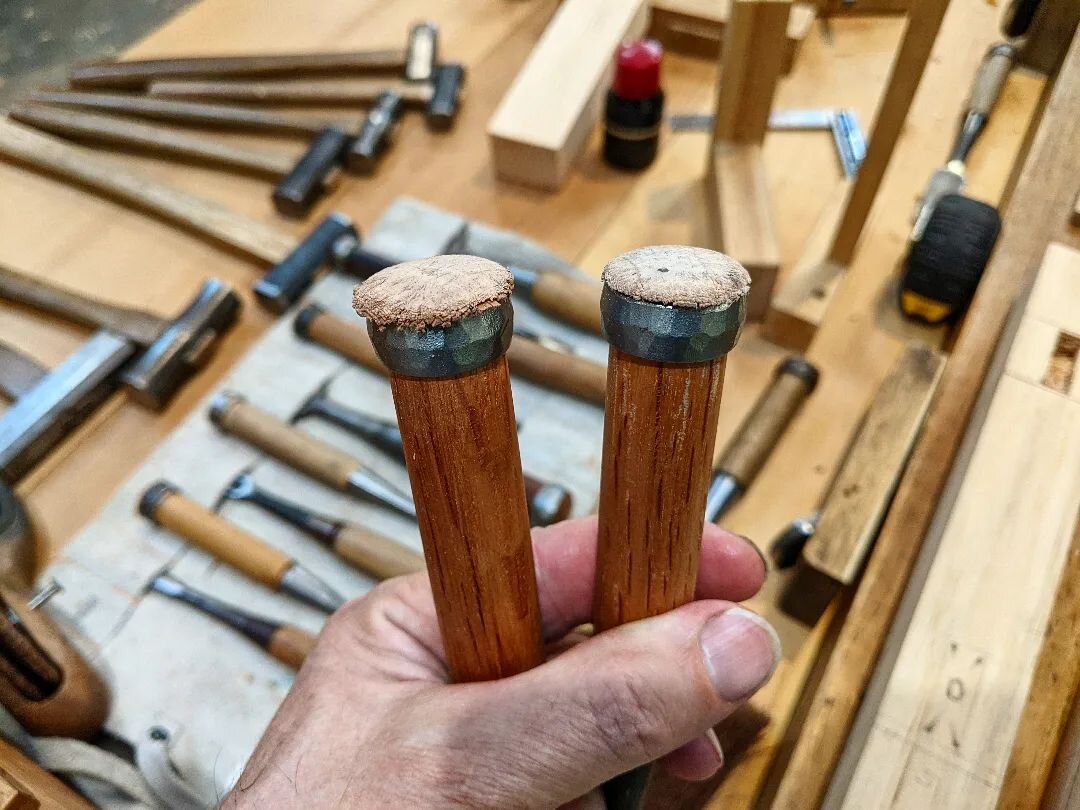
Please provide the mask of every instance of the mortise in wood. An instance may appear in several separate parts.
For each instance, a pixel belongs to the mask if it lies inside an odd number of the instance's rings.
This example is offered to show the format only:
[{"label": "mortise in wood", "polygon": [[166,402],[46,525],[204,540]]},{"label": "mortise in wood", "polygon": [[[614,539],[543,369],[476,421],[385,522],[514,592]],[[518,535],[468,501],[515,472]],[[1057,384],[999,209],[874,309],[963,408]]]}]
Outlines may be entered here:
[{"label": "mortise in wood", "polygon": [[597,578],[593,616],[598,631],[666,612],[691,600],[695,589],[707,489],[709,485],[726,358],[694,364],[664,364],[636,358],[611,347],[608,365],[608,388],[600,494]]},{"label": "mortise in wood", "polygon": [[421,536],[450,672],[454,681],[479,681],[511,676],[542,662],[541,624],[527,509],[507,363],[504,356],[481,368],[455,377],[440,379],[420,379],[391,374],[390,381],[402,435]]}]

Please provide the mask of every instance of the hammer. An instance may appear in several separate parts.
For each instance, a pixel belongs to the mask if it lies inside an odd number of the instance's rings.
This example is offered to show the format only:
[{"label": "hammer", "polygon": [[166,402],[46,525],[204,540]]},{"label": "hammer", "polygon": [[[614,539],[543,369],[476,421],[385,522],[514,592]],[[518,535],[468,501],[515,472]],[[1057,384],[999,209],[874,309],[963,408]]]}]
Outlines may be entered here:
[{"label": "hammer", "polygon": [[429,81],[438,64],[438,28],[433,22],[419,22],[410,29],[405,49],[357,51],[186,57],[155,59],[91,62],[73,67],[68,78],[70,86],[82,88],[116,88],[128,91],[145,89],[147,84],[155,79],[174,78],[196,79],[234,77],[293,77],[305,75],[364,73],[398,73],[408,81]]},{"label": "hammer", "polygon": [[[693,599],[727,353],[736,345],[745,317],[745,306],[750,284],[748,272],[730,257],[700,247],[663,246],[641,248],[618,256],[604,267],[601,304],[604,332],[610,344],[599,504],[598,551],[593,617],[597,631],[665,613]],[[637,808],[648,780],[648,766],[619,776],[603,787],[608,808]]]},{"label": "hammer", "polygon": [[[605,371],[602,365],[575,355],[554,350],[516,334],[507,351],[507,358],[513,373],[541,385],[596,403],[603,403],[605,394]],[[327,312],[317,304],[309,304],[299,311],[294,321],[294,330],[299,337],[318,344],[345,357],[368,370],[384,376],[387,372],[364,329]]]},{"label": "hammer", "polygon": [[450,676],[455,682],[479,681],[511,676],[541,663],[543,654],[542,632],[526,501],[506,355],[512,332],[511,275],[504,267],[482,258],[445,255],[398,265],[360,284],[354,294],[354,308],[366,318],[372,345],[387,368],[417,508],[418,521]]},{"label": "hammer", "polygon": [[296,158],[285,153],[239,147],[202,136],[191,135],[165,127],[116,116],[60,109],[34,104],[14,105],[8,114],[12,119],[44,131],[74,139],[146,152],[155,157],[199,163],[277,181],[271,196],[276,210],[283,215],[297,218],[305,216],[321,196],[334,188],[340,176],[340,165],[351,139],[337,127],[326,127],[319,131],[303,154]]},{"label": "hammer", "polygon": [[112,305],[80,295],[0,265],[0,297],[43,310],[78,324],[111,331],[123,337],[143,351],[124,368],[121,379],[138,403],[156,410],[162,409],[179,387],[208,360],[212,346],[236,319],[241,302],[231,287],[216,279],[206,280],[199,292],[179,315],[170,321],[143,311]]},{"label": "hammer", "polygon": [[148,94],[154,97],[204,101],[272,105],[329,107],[338,106],[371,105],[383,91],[391,90],[400,95],[407,106],[424,108],[426,124],[432,130],[441,131],[449,129],[457,113],[465,77],[465,67],[459,63],[445,63],[436,68],[430,81],[419,83],[403,81],[390,82],[374,79],[344,80],[269,80],[259,81],[237,80],[156,80],[149,85]]},{"label": "hammer", "polygon": [[[293,418],[294,422],[309,417],[315,417],[333,424],[358,437],[400,463],[405,465],[404,446],[400,431],[394,422],[380,419],[352,408],[331,398],[327,392],[329,385],[328,381],[307,399]],[[572,495],[561,485],[536,479],[526,473],[524,479],[531,526],[545,526],[566,519],[572,507]]]}]

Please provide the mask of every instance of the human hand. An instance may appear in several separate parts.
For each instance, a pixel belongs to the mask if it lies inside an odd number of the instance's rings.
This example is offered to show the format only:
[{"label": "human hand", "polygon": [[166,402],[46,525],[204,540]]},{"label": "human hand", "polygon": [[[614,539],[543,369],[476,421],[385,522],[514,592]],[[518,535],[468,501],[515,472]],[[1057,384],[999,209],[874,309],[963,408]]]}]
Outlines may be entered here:
[{"label": "human hand", "polygon": [[506,680],[450,685],[430,587],[423,573],[388,581],[334,613],[224,806],[224,810],[344,807],[489,808],[604,807],[596,787],[617,774],[657,759],[673,775],[687,779],[706,779],[723,764],[711,729],[768,680],[779,656],[779,640],[764,620],[730,603],[756,594],[765,577],[764,560],[745,539],[706,524],[695,601],[672,612],[585,638],[570,632],[591,617],[597,532],[595,516],[532,532],[545,636],[551,646],[546,663]]}]

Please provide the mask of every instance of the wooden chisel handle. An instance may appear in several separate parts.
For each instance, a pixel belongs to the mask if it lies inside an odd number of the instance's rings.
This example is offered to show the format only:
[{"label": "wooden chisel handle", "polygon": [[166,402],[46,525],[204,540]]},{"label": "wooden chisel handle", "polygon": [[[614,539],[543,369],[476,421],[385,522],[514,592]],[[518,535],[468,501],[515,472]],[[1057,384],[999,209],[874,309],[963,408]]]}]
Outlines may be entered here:
[{"label": "wooden chisel handle", "polygon": [[539,274],[531,289],[529,300],[540,310],[551,315],[557,319],[583,330],[598,335],[602,334],[602,324],[600,310],[600,296],[602,288],[600,284],[573,278],[563,273],[548,270]]},{"label": "wooden chisel handle", "polygon": [[149,95],[156,97],[239,102],[259,104],[335,106],[373,103],[382,92],[391,91],[398,93],[406,104],[414,106],[427,104],[432,99],[433,89],[431,83],[391,82],[375,79],[344,81],[154,81],[149,86]]},{"label": "wooden chisel handle", "polygon": [[211,418],[220,429],[257,447],[277,459],[329,486],[341,491],[348,490],[350,478],[361,466],[357,460],[327,443],[290,425],[246,401],[241,395],[225,392],[217,397],[211,407]]},{"label": "wooden chisel handle", "polygon": [[266,651],[277,660],[294,669],[300,668],[316,643],[316,636],[293,625],[282,624],[275,630],[266,646]]},{"label": "wooden chisel handle", "polygon": [[44,131],[78,140],[128,147],[144,151],[155,157],[176,157],[276,180],[288,174],[296,161],[292,156],[283,153],[242,148],[208,138],[187,134],[171,128],[143,123],[121,117],[53,108],[40,105],[14,105],[8,114],[15,120]]},{"label": "wooden chisel handle", "polygon": [[294,76],[315,73],[343,73],[357,71],[399,71],[405,68],[406,54],[403,49],[322,53],[213,56],[95,62],[76,66],[69,73],[69,84],[74,87],[138,88],[157,78],[219,78],[229,76]]},{"label": "wooden chisel handle", "polygon": [[139,507],[144,516],[251,578],[275,590],[279,588],[286,573],[295,563],[293,559],[179,492],[168,484],[158,483],[145,492]]},{"label": "wooden chisel handle", "polygon": [[514,335],[506,355],[512,372],[535,383],[599,404],[604,404],[607,386],[607,371],[605,366],[577,355],[549,349],[532,340]]},{"label": "wooden chisel handle", "polygon": [[[578,356],[549,349],[532,340],[515,335],[506,354],[512,373],[541,385],[594,402],[603,403],[606,392],[606,368],[602,365]],[[366,329],[327,312],[316,305],[310,305],[298,314],[295,321],[295,329],[300,336],[315,342],[378,374],[386,375],[387,371],[375,351]]]},{"label": "wooden chisel handle", "polygon": [[425,562],[422,555],[385,536],[355,525],[342,525],[333,542],[333,550],[345,560],[378,579],[387,579],[425,570]]},{"label": "wooden chisel handle", "polygon": [[126,171],[114,162],[103,160],[89,150],[67,144],[6,120],[0,120],[0,153],[17,161],[83,186],[135,208],[148,212],[230,246],[255,259],[274,265],[290,254],[297,244],[296,239],[217,204]]},{"label": "wooden chisel handle", "polygon": [[802,357],[790,356],[780,363],[770,385],[762,394],[722,454],[718,469],[730,474],[744,490],[754,480],[793,417],[816,386],[818,375],[816,368]]}]

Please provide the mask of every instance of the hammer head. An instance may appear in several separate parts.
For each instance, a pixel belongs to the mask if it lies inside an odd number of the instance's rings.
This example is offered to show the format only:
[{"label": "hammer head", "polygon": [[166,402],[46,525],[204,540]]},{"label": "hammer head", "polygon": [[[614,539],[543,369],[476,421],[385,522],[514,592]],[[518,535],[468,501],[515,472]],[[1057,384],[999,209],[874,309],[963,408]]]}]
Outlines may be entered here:
[{"label": "hammer head", "polygon": [[410,30],[406,52],[404,76],[407,81],[430,81],[438,63],[438,28],[433,22],[422,22],[413,26]]},{"label": "hammer head", "polygon": [[443,131],[450,128],[458,110],[461,90],[464,84],[465,72],[463,65],[456,63],[445,63],[436,69],[432,78],[433,92],[426,110],[426,118],[429,129]]},{"label": "hammer head", "polygon": [[122,379],[138,402],[154,409],[161,409],[181,385],[209,359],[214,342],[234,323],[240,307],[240,299],[230,286],[217,279],[209,279],[193,301],[124,372]]},{"label": "hammer head", "polygon": [[306,151],[287,175],[281,180],[272,193],[272,199],[276,210],[284,216],[300,218],[306,215],[318,198],[336,182],[345,152],[351,140],[345,133],[334,127],[326,127],[317,134]]},{"label": "hammer head", "polygon": [[261,303],[269,309],[277,313],[283,312],[297,300],[307,289],[324,263],[336,263],[339,255],[346,254],[359,244],[360,236],[358,230],[349,218],[343,214],[335,212],[329,215],[306,236],[289,255],[265,274],[254,286],[254,290]]}]

